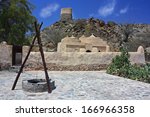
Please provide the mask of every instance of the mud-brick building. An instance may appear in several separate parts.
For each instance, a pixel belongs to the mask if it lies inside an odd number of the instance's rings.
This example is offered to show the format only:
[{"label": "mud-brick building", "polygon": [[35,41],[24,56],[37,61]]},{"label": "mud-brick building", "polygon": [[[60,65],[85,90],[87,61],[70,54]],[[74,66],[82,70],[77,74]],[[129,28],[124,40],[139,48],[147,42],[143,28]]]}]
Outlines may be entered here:
[{"label": "mud-brick building", "polygon": [[79,39],[73,36],[72,37],[68,37],[68,36],[62,39],[62,41],[58,44],[58,48],[57,51],[60,52],[109,52],[110,50],[110,48],[106,41],[102,41],[104,40],[99,37],[95,37],[94,35],[89,36],[91,37],[85,37],[83,34],[83,36],[79,38]]}]

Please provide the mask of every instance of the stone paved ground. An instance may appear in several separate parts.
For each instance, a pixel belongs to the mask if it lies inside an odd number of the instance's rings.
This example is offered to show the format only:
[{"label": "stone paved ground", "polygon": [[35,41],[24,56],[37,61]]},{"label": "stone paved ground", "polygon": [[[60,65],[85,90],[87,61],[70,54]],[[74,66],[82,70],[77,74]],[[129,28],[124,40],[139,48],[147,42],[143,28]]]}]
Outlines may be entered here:
[{"label": "stone paved ground", "polygon": [[11,88],[17,74],[15,72],[1,71],[0,72],[0,99],[4,99],[19,100],[23,99],[24,100],[29,100],[36,99],[42,100],[42,99],[46,100],[51,99],[61,99],[59,100],[65,99],[69,99],[69,100],[73,99],[78,100],[76,99],[83,100],[87,99],[90,100],[103,100],[101,99],[108,100],[118,100],[127,99],[131,100],[136,99],[150,99],[150,84],[148,84],[140,82],[122,78],[115,76],[109,75],[102,71],[72,71],[62,71],[64,72],[58,71],[53,71],[49,72],[49,74],[50,78],[56,82],[56,88],[50,95],[46,92],[42,93],[29,93],[22,90],[21,81],[23,79],[44,78],[44,72],[42,71],[34,71],[26,72],[22,73],[22,74],[17,85],[16,90],[12,91]]}]

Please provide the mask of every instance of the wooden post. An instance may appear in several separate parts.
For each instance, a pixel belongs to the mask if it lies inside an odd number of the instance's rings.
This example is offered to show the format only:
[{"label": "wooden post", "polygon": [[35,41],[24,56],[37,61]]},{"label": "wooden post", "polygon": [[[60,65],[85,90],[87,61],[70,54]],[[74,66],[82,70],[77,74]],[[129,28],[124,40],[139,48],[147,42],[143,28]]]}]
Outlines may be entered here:
[{"label": "wooden post", "polygon": [[47,81],[48,93],[51,93],[52,90],[50,86],[50,82],[47,70],[45,59],[43,50],[41,41],[40,32],[39,27],[38,29],[39,25],[35,22],[35,26],[37,37],[38,44],[39,46],[39,50],[41,54],[43,64],[45,73],[46,81]]},{"label": "wooden post", "polygon": [[34,45],[34,43],[37,37],[38,41],[39,49],[40,51],[43,63],[45,74],[46,79],[48,88],[48,93],[51,93],[52,89],[51,89],[50,85],[49,81],[50,83],[49,77],[47,71],[46,64],[44,56],[44,54],[41,42],[40,34],[40,30],[42,26],[43,23],[42,22],[40,26],[37,25],[37,22],[33,23],[35,24],[36,35],[35,36],[30,47],[26,57],[25,58],[23,64],[22,64],[20,69],[17,75],[13,85],[12,90],[16,89],[15,88],[21,73],[25,64],[27,60]]},{"label": "wooden post", "polygon": [[35,36],[30,47],[26,57],[25,58],[23,64],[22,64],[20,69],[17,75],[13,85],[12,90],[14,90],[16,86],[17,83],[22,71],[25,64],[29,56],[32,49],[34,45],[35,39],[36,41],[36,36]]}]

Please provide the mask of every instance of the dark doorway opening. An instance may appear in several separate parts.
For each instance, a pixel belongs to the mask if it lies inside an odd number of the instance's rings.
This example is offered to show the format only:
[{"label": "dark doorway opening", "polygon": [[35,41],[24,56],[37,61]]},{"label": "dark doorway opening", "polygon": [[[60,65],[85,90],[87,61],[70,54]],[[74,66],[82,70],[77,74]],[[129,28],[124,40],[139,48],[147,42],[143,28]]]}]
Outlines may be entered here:
[{"label": "dark doorway opening", "polygon": [[86,50],[86,52],[91,52],[91,50]]},{"label": "dark doorway opening", "polygon": [[13,45],[12,56],[12,65],[14,65],[18,66],[22,64],[22,46],[19,46]]}]

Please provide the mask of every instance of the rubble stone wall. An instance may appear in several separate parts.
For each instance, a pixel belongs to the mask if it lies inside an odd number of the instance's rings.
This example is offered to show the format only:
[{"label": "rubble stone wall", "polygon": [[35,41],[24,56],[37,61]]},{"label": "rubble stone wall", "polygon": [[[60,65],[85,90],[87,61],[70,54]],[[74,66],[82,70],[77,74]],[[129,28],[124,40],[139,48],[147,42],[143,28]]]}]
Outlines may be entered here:
[{"label": "rubble stone wall", "polygon": [[5,44],[7,43],[0,43],[0,69],[4,69],[10,67],[12,64],[12,46],[10,45]]}]

